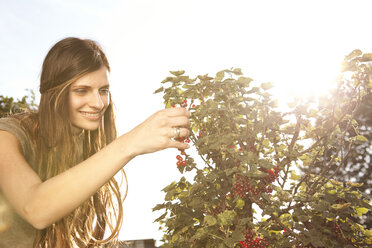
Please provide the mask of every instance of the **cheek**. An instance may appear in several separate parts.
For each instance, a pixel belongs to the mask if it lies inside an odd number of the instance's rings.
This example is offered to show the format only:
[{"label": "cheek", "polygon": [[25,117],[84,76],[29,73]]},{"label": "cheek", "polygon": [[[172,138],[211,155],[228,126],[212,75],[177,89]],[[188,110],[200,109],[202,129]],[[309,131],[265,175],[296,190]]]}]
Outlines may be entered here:
[{"label": "cheek", "polygon": [[70,97],[69,96],[68,103],[68,109],[69,117],[70,121],[73,121],[74,119],[74,114],[73,116],[74,110],[74,102],[72,98]]},{"label": "cheek", "polygon": [[77,97],[72,97],[71,95],[69,96],[68,105],[70,115],[77,109],[82,105],[82,100]]},{"label": "cheek", "polygon": [[104,105],[105,110],[106,110],[110,103],[110,97],[111,96],[107,95],[105,96],[104,96],[101,98]]}]

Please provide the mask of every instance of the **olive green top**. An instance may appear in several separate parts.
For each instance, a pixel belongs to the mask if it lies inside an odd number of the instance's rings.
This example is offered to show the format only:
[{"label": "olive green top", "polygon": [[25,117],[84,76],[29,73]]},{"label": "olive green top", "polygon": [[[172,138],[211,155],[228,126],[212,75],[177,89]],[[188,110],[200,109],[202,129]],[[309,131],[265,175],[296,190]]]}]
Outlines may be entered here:
[{"label": "olive green top", "polygon": [[[31,248],[33,244],[36,232],[35,228],[16,213],[3,194],[0,189],[0,248]],[[27,162],[35,169],[33,164],[35,153],[34,147],[27,134],[20,124],[18,120],[13,118],[0,118],[0,130],[4,130],[9,132],[16,136],[19,141],[21,145],[23,154]]]}]

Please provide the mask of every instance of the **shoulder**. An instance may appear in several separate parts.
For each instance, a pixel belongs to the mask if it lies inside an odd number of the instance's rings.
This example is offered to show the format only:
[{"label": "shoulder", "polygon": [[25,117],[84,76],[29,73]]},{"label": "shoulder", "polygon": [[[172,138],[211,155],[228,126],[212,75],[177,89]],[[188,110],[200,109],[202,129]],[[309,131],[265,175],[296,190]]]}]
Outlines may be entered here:
[{"label": "shoulder", "polygon": [[7,130],[2,130],[0,127],[0,149],[6,146],[7,145],[12,145],[16,144],[20,146],[20,142],[16,135],[11,132],[10,132]]},{"label": "shoulder", "polygon": [[15,135],[7,131],[1,130],[0,131],[0,182],[4,181],[2,177],[3,176],[7,175],[6,170],[9,166],[9,165],[22,159],[24,156],[22,152],[22,147],[19,141]]},{"label": "shoulder", "polygon": [[21,165],[27,163],[27,159],[30,155],[24,153],[25,146],[15,133],[4,128],[0,128],[0,186],[5,181],[6,181],[4,177],[11,175],[12,168],[17,168],[13,165]]},{"label": "shoulder", "polygon": [[22,147],[21,142],[15,133],[7,129],[3,129],[1,126],[2,119],[1,121],[0,119],[0,154],[3,153],[9,152],[11,150],[15,150],[22,151]]},{"label": "shoulder", "polygon": [[2,147],[0,149],[4,149],[4,147],[3,146],[8,144],[11,145],[17,144],[17,145],[21,150],[24,156],[25,155],[33,151],[32,143],[29,136],[27,132],[23,127],[20,120],[18,118],[8,117],[6,118],[0,118],[0,141]]}]

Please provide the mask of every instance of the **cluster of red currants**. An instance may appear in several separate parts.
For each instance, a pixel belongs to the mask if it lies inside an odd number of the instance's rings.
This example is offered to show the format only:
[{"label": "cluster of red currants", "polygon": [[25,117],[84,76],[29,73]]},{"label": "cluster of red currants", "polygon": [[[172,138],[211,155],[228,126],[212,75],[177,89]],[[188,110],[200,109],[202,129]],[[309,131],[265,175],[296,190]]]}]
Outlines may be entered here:
[{"label": "cluster of red currants", "polygon": [[[180,155],[178,155],[176,156],[177,162],[177,167],[184,166],[188,165],[187,164],[187,163],[182,156],[186,154],[185,153],[183,149],[177,149],[180,151]],[[182,142],[190,143],[190,139],[185,137],[180,137],[175,140]],[[185,98],[180,107],[187,108],[188,104],[187,99]],[[174,104],[171,106],[174,108],[177,106]],[[193,107],[195,106],[194,104]]]},{"label": "cluster of red currants", "polygon": [[[176,156],[177,162],[177,167],[184,166],[188,165],[187,164],[186,159],[185,161],[183,157],[181,157],[185,155],[185,153],[183,149],[178,149],[180,152],[180,154]],[[178,141],[183,142],[190,143],[190,139],[189,138],[181,137],[177,139]]]},{"label": "cluster of red currants", "polygon": [[[187,162],[186,164],[186,161],[184,161],[182,156],[181,155],[177,155],[176,158],[177,158],[177,162],[176,165],[177,163],[177,167],[184,166],[186,166]],[[181,153],[182,155],[182,152]]]},{"label": "cluster of red currants", "polygon": [[182,107],[186,108],[188,106],[187,99],[185,98],[181,105]]},{"label": "cluster of red currants", "polygon": [[[182,103],[181,105],[180,103],[181,107],[186,108],[188,107],[188,102],[186,98],[185,98]],[[174,104],[171,106],[174,108],[177,106]],[[195,104],[194,104],[190,107],[195,108]]]},{"label": "cluster of red currants", "polygon": [[265,248],[269,246],[270,245],[266,242],[265,238],[256,237],[254,238],[253,232],[249,231],[246,231],[244,235],[245,236],[245,240],[244,241],[240,241],[240,244],[242,248]]},{"label": "cluster of red currants", "polygon": [[279,176],[279,167],[275,165],[274,169],[270,169],[266,171],[267,175],[265,176],[264,180],[260,181],[257,185],[253,187],[250,183],[248,177],[244,176],[237,175],[235,185],[233,186],[234,190],[233,193],[243,198],[244,197],[248,194],[258,195],[258,194],[262,193],[266,193],[271,194],[272,192],[272,187],[266,184],[274,182]]},{"label": "cluster of red currants", "polygon": [[265,181],[268,182],[274,182],[279,176],[279,170],[280,170],[278,166],[274,166],[274,168],[273,169],[269,169],[265,172],[267,172],[267,175],[265,177]]},{"label": "cluster of red currants", "polygon": [[242,198],[246,196],[247,192],[254,192],[251,190],[253,190],[249,181],[248,177],[244,176],[237,175],[236,178],[236,182],[234,186],[233,185],[234,190],[233,192],[234,194],[239,196]]}]

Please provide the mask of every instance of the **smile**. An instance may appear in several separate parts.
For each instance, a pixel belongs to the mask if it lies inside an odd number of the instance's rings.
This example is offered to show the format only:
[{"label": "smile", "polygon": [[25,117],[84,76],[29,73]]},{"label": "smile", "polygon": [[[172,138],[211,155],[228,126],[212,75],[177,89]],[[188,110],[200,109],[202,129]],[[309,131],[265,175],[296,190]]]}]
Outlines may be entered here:
[{"label": "smile", "polygon": [[101,117],[101,113],[99,112],[92,113],[90,112],[86,112],[80,111],[81,114],[85,117],[91,120],[96,120],[100,118]]}]

